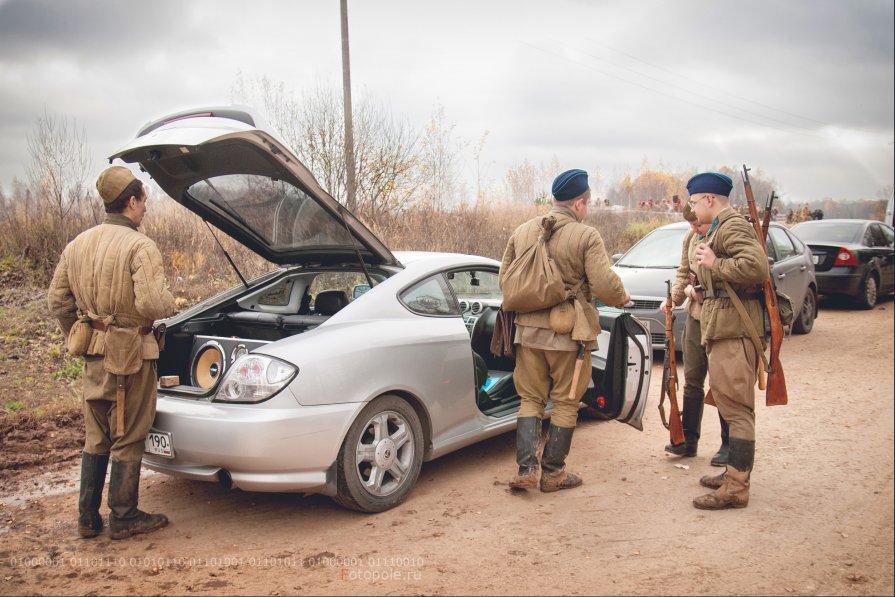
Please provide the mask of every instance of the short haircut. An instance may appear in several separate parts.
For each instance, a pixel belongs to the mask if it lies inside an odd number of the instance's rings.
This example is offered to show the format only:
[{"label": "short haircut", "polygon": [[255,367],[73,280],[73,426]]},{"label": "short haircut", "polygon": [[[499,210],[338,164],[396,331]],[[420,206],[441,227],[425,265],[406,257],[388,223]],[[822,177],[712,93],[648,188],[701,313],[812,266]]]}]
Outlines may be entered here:
[{"label": "short haircut", "polygon": [[144,195],[143,182],[136,178],[124,189],[114,201],[105,205],[105,211],[108,213],[122,213],[132,196],[140,200]]}]

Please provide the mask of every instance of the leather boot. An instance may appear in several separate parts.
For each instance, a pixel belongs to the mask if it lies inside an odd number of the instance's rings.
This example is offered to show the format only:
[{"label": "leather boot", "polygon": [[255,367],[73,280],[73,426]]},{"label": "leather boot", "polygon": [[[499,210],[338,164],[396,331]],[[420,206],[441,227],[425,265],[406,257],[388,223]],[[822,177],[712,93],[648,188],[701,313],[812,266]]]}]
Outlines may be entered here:
[{"label": "leather boot", "polygon": [[700,485],[707,488],[714,489],[718,489],[723,486],[726,480],[727,472],[726,470],[719,474],[714,476],[708,475],[703,476],[700,480]]},{"label": "leather boot", "polygon": [[548,433],[542,457],[542,472],[540,482],[540,491],[545,492],[553,492],[565,489],[569,489],[580,486],[583,481],[579,475],[565,471],[565,459],[570,450],[574,428],[557,427],[551,423]]},{"label": "leather boot", "polygon": [[103,520],[99,512],[102,501],[102,496],[109,458],[109,454],[99,455],[82,452],[79,505],[78,534],[84,538],[91,538],[99,535],[103,527]]},{"label": "leather boot", "polygon": [[682,414],[682,426],[685,438],[685,442],[681,444],[669,444],[665,446],[665,451],[677,456],[688,457],[695,457],[697,453],[704,403],[704,392],[700,389],[692,389],[687,385],[684,392]]},{"label": "leather boot", "polygon": [[541,421],[538,417],[522,417],[517,419],[516,442],[516,461],[519,467],[516,476],[508,483],[512,489],[520,490],[535,489],[538,485],[539,464],[537,453],[540,441]]},{"label": "leather boot", "polygon": [[119,462],[112,460],[108,501],[111,512],[109,517],[110,537],[114,539],[124,539],[136,534],[149,533],[164,527],[169,523],[166,516],[162,514],[149,514],[137,509],[141,461],[133,462]]},{"label": "leather boot", "polygon": [[719,412],[719,418],[721,426],[721,436],[722,442],[721,446],[711,460],[711,466],[726,467],[729,456],[729,426]]},{"label": "leather boot", "polygon": [[723,478],[723,484],[713,492],[693,499],[694,507],[707,510],[717,510],[731,508],[745,508],[748,504],[751,472],[754,458],[754,440],[743,440],[736,438],[730,438],[730,457],[725,473],[718,476]]}]

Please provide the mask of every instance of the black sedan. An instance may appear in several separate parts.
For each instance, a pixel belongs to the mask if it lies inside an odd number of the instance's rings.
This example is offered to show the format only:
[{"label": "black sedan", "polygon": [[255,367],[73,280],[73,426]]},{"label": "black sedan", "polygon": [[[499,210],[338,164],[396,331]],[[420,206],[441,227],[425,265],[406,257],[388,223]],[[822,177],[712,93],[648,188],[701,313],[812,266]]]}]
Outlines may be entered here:
[{"label": "black sedan", "polygon": [[876,304],[879,295],[895,292],[895,256],[892,251],[895,246],[895,234],[892,227],[877,221],[852,219],[832,219],[801,222],[792,227],[792,232],[808,245],[813,255],[819,294],[850,297],[859,308],[870,309]]}]

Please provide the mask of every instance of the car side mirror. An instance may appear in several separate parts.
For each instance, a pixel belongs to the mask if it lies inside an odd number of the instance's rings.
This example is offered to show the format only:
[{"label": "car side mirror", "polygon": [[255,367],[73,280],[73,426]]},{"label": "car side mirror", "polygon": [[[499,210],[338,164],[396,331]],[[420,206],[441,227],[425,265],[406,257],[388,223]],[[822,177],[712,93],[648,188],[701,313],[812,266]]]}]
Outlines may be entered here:
[{"label": "car side mirror", "polygon": [[368,284],[359,284],[352,287],[352,299],[356,299],[371,289],[371,286]]},{"label": "car side mirror", "polygon": [[616,263],[620,260],[623,255],[623,253],[616,253],[618,254],[614,254],[611,256],[611,260],[612,264]]}]

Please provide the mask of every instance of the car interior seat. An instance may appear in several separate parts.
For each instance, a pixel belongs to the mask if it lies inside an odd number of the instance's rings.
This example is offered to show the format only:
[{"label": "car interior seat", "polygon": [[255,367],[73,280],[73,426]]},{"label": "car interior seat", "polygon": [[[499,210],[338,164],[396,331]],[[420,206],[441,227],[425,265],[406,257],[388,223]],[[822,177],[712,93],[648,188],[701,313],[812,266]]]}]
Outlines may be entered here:
[{"label": "car interior seat", "polygon": [[348,305],[349,301],[347,294],[343,291],[339,290],[326,290],[318,293],[315,299],[314,308],[315,313],[321,315],[332,315]]}]

